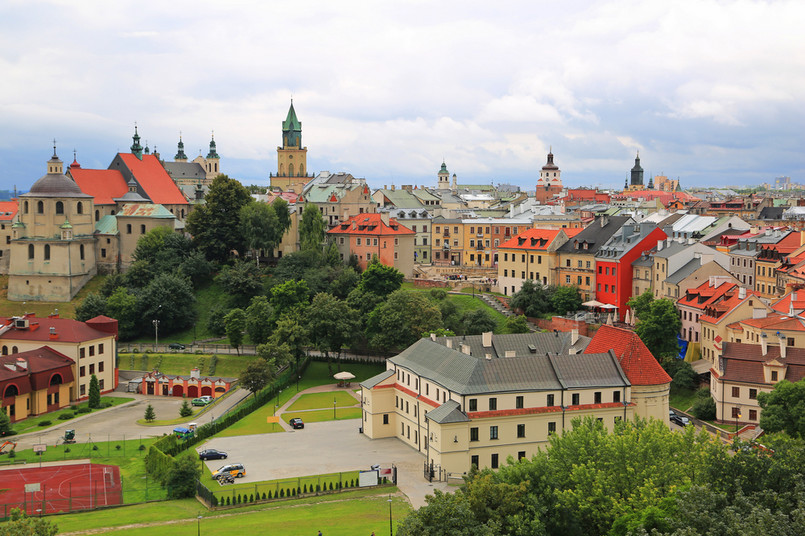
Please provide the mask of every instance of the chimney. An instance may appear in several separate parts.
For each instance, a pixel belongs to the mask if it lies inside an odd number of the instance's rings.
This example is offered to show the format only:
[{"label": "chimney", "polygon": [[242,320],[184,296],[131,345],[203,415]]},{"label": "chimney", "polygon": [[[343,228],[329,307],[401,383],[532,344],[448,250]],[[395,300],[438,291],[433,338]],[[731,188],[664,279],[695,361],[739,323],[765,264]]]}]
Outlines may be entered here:
[{"label": "chimney", "polygon": [[744,287],[739,287],[738,296],[739,299],[742,300],[746,298],[746,288]]},{"label": "chimney", "polygon": [[190,378],[198,380],[200,377],[200,372],[198,368],[193,368],[190,373]]},{"label": "chimney", "polygon": [[767,335],[762,333],[760,338],[761,342],[762,356],[766,356],[768,351],[768,346]]},{"label": "chimney", "polygon": [[387,212],[381,212],[380,214],[380,218],[383,224],[384,223],[385,225],[389,225],[389,213]]},{"label": "chimney", "polygon": [[433,341],[436,341],[437,335],[436,337],[436,333],[432,332],[430,335],[430,339]]},{"label": "chimney", "polygon": [[669,236],[666,240],[666,246],[670,247],[672,242],[672,238],[670,237]]},{"label": "chimney", "polygon": [[571,345],[575,345],[578,342],[579,338],[579,329],[575,328],[571,330]]},{"label": "chimney", "polygon": [[778,334],[779,339],[780,353],[780,357],[783,359],[787,358],[786,357],[786,339],[784,335],[780,334]]},{"label": "chimney", "polygon": [[657,250],[658,252],[662,250],[664,245],[664,241],[663,240],[659,240],[657,243]]},{"label": "chimney", "polygon": [[453,349],[451,348],[453,348],[452,340],[448,338],[446,340],[446,344],[447,348]]},{"label": "chimney", "polygon": [[488,331],[490,332],[486,332],[482,333],[482,344],[484,348],[490,348],[492,345],[492,339],[493,331]]},{"label": "chimney", "polygon": [[460,345],[460,351],[465,354],[467,355],[471,355],[470,347],[468,344],[462,343]]},{"label": "chimney", "polygon": [[695,242],[694,238],[690,237],[688,239],[688,245],[693,245]]},{"label": "chimney", "polygon": [[55,327],[50,327],[49,330],[49,339],[53,340],[54,339],[58,339],[58,335]]}]

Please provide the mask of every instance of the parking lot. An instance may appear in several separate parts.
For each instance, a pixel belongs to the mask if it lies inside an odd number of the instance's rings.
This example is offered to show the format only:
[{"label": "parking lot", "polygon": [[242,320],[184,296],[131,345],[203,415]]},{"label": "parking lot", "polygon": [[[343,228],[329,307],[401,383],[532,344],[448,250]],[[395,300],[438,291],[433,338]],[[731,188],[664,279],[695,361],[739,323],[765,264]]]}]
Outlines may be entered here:
[{"label": "parking lot", "polygon": [[414,508],[425,504],[424,497],[435,489],[448,489],[445,483],[428,483],[423,476],[424,457],[395,438],[372,440],[359,433],[360,419],[305,424],[304,429],[278,433],[218,438],[197,446],[197,451],[212,448],[225,451],[229,456],[227,460],[215,460],[204,462],[212,471],[228,463],[243,463],[247,474],[236,482],[243,483],[368,469],[375,463],[387,468],[393,464],[398,468],[398,488],[409,497]]}]

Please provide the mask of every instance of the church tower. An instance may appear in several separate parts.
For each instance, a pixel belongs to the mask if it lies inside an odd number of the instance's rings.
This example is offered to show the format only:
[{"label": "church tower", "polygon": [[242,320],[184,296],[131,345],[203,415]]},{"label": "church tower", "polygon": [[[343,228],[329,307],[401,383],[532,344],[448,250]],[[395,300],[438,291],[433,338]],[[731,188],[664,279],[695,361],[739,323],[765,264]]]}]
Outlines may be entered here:
[{"label": "church tower", "polygon": [[219,166],[220,157],[217,152],[216,143],[214,139],[214,133],[212,136],[209,146],[209,151],[206,157],[206,164],[205,168],[206,174],[206,178],[211,181],[213,179],[220,173]]},{"label": "church tower", "polygon": [[137,126],[135,123],[135,133],[132,138],[133,139],[133,143],[131,147],[131,151],[138,159],[142,160],[143,154],[143,148],[140,143],[140,137],[137,130]]},{"label": "church tower", "polygon": [[188,159],[184,150],[184,145],[181,134],[180,132],[180,137],[177,148],[177,152],[174,157],[174,161],[179,162],[187,162]]},{"label": "church tower", "polygon": [[307,183],[310,177],[307,173],[307,148],[302,145],[302,129],[301,124],[296,115],[292,100],[286,119],[282,122],[282,147],[277,147],[278,163],[277,174],[271,176],[270,181],[271,187],[277,187],[283,190],[295,190],[294,186]]},{"label": "church tower", "polygon": [[631,171],[631,189],[643,190],[643,177],[644,171],[640,164],[639,152],[638,152],[635,159],[635,164]]},{"label": "church tower", "polygon": [[449,173],[447,169],[444,160],[438,173],[438,189],[445,189],[445,190],[450,188],[449,177]]},{"label": "church tower", "polygon": [[541,169],[536,188],[536,200],[540,203],[545,203],[555,196],[560,194],[563,188],[561,180],[561,171],[554,162],[554,157],[551,147],[547,156],[547,162]]}]

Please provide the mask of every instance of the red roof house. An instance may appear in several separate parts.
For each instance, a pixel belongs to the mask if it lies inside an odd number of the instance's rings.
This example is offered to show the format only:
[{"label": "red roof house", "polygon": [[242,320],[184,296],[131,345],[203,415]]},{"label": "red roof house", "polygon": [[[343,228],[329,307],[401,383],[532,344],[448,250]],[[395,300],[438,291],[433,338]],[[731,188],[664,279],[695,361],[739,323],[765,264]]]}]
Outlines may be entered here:
[{"label": "red roof house", "polygon": [[633,386],[642,386],[670,384],[671,378],[660,365],[636,333],[630,330],[607,325],[602,325],[595,334],[585,350],[585,354],[604,353],[612,349],[617,357],[622,368]]}]

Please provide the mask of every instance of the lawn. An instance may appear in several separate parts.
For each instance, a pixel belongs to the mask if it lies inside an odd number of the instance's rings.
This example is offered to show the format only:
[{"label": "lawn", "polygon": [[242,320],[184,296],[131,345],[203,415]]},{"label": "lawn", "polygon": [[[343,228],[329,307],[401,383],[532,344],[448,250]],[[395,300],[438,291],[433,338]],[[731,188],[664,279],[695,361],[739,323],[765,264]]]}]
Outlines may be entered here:
[{"label": "lawn", "polygon": [[682,389],[672,385],[670,389],[669,405],[673,408],[679,409],[680,411],[689,412],[696,400],[696,391],[694,390]]},{"label": "lawn", "polygon": [[466,312],[481,309],[486,309],[497,322],[497,326],[494,331],[496,333],[506,333],[505,327],[506,317],[501,313],[492,308],[477,296],[449,294],[447,298],[456,304],[460,315],[462,315]]},{"label": "lawn", "polygon": [[[60,419],[60,415],[68,415],[72,417],[79,417],[88,413],[79,413],[71,408],[76,407],[80,408],[89,406],[87,401],[79,404],[57,411],[33,417],[31,417],[13,424],[13,429],[18,433],[24,433],[36,430],[45,430],[49,427],[61,424],[72,419]],[[115,397],[104,397],[101,398],[101,405],[106,403],[115,406],[134,400],[133,398]],[[40,423],[51,421],[50,425],[40,426]]]},{"label": "lawn", "polygon": [[45,317],[57,310],[59,314],[62,318],[75,318],[75,307],[80,304],[89,293],[96,292],[106,278],[106,275],[98,275],[92,278],[77,294],[70,302],[51,302],[31,301],[23,302],[9,301],[7,297],[8,287],[8,275],[2,275],[0,278],[0,311],[9,316],[16,315],[20,315],[24,313],[33,313],[38,317]]},{"label": "lawn", "polygon": [[[84,513],[50,517],[58,526],[60,533],[86,531],[150,536],[167,532],[175,536],[192,536],[202,532],[206,534],[305,534],[314,535],[320,530],[327,536],[363,534],[387,534],[389,522],[389,497],[395,525],[412,511],[407,502],[396,494],[390,496],[387,488],[352,491],[323,496],[285,501],[210,512],[204,509],[194,498],[136,505]],[[113,528],[133,526],[117,530]],[[165,523],[161,530],[158,526]]]},{"label": "lawn", "polygon": [[[198,367],[201,375],[209,375],[211,354],[175,353],[120,353],[120,367],[126,370],[135,370],[148,371],[156,369],[165,374],[178,375],[188,375],[193,368]],[[251,356],[221,354],[216,357],[218,358],[213,376],[218,377],[238,378],[241,372],[255,357]]]},{"label": "lawn", "polygon": [[335,401],[337,407],[347,407],[356,405],[359,403],[351,394],[341,391],[336,392],[316,393],[307,394],[303,395],[298,399],[286,410],[287,412],[326,408],[330,409],[334,406],[333,401]]}]

